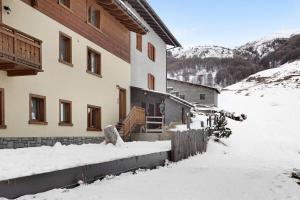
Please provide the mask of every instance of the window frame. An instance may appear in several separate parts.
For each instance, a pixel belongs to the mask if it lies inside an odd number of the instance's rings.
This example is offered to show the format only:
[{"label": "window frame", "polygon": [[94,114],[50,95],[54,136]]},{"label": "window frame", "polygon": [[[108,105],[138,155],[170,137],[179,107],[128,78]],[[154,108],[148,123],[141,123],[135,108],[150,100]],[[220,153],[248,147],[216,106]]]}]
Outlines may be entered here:
[{"label": "window frame", "polygon": [[142,52],[143,44],[143,35],[138,33],[136,33],[136,49],[141,52]]},{"label": "window frame", "polygon": [[[101,132],[102,130],[102,111],[101,107],[93,105],[88,104],[87,107],[87,131]],[[89,118],[89,109],[97,109],[98,111],[98,115],[96,116],[100,119],[97,120],[97,126],[96,128],[88,126],[90,125],[89,121],[90,123]]]},{"label": "window frame", "polygon": [[[87,47],[87,65],[86,72],[92,75],[102,78],[102,67],[101,69],[102,63],[102,58],[101,53],[90,47]],[[92,52],[95,54],[96,54],[97,58],[97,71],[99,71],[99,73],[91,72],[93,71],[88,68],[90,68],[89,63],[89,53]]]},{"label": "window frame", "polygon": [[155,62],[156,56],[156,49],[154,45],[152,43],[148,42],[148,58],[154,62]]},{"label": "window frame", "polygon": [[[59,99],[59,124],[58,122],[59,126],[73,126],[72,117],[72,101],[61,99]],[[61,121],[61,114],[62,110],[61,109],[61,104],[67,104],[69,105],[69,109],[68,113],[69,117],[69,122],[65,122]]]},{"label": "window frame", "polygon": [[[200,94],[200,100],[202,101],[206,100],[206,94]],[[205,98],[202,98],[203,97]]]},{"label": "window frame", "polygon": [[58,4],[64,8],[70,11],[71,9],[71,0],[68,0],[68,4],[70,5],[67,5],[61,2],[61,0],[58,0]]},{"label": "window frame", "polygon": [[[46,106],[46,96],[45,96],[34,94],[30,93],[32,94],[29,94],[29,122],[28,122],[29,124],[42,125],[48,125],[47,119]],[[42,106],[43,114],[43,121],[34,119],[32,119],[32,99],[35,98],[43,101],[43,108]]]},{"label": "window frame", "polygon": [[0,115],[1,115],[0,122],[0,129],[4,129],[8,127],[5,124],[5,95],[4,88],[0,88],[0,112],[1,110]]},{"label": "window frame", "polygon": [[[72,37],[60,31],[59,34],[59,58],[58,60],[59,62],[67,65],[73,67],[72,60]],[[69,48],[67,48],[69,51],[67,53],[68,56],[69,54],[68,58],[69,56],[69,61],[64,60],[60,57],[61,53],[61,38],[63,37],[69,40]]]},{"label": "window frame", "polygon": [[151,90],[155,90],[155,76],[152,74],[148,73],[148,80],[147,78],[148,82],[148,89]]},{"label": "window frame", "polygon": [[[88,5],[87,10],[87,24],[91,25],[94,28],[99,31],[101,31],[101,20],[102,12],[101,8],[97,5],[91,4],[92,5]],[[97,13],[98,11],[98,24],[97,26],[92,23],[91,20],[91,11],[92,9],[96,10]]]}]

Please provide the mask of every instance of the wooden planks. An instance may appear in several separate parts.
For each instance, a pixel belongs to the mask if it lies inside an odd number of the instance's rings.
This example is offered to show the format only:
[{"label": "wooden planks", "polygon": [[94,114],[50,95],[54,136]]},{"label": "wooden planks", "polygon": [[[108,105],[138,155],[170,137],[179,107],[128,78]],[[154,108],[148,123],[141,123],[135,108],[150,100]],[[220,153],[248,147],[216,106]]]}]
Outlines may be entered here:
[{"label": "wooden planks", "polygon": [[184,159],[188,158],[188,157],[196,155],[200,153],[206,152],[207,146],[207,142],[208,140],[206,132],[203,130],[187,130],[189,131],[179,132],[173,132],[172,135],[172,141],[171,139],[172,146],[171,159],[173,162],[177,162]]},{"label": "wooden planks", "polygon": [[[51,18],[65,26],[84,37],[98,45],[122,59],[130,64],[130,33],[128,29],[109,13],[103,9],[103,7],[98,4],[96,0],[75,0],[71,1],[71,8],[67,9],[64,7],[58,4],[56,0],[43,0],[38,2],[38,6],[35,6],[34,8]],[[101,25],[101,30],[94,27],[88,23],[88,9],[91,5],[95,6],[100,9],[101,13],[100,21]],[[31,6],[31,0],[21,0],[30,6]]]}]

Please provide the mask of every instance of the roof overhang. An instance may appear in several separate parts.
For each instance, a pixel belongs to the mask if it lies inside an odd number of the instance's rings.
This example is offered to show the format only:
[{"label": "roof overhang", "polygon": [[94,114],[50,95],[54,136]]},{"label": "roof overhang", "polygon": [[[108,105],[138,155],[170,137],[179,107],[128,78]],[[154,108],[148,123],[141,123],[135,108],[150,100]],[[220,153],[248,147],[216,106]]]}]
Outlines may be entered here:
[{"label": "roof overhang", "polygon": [[122,0],[97,0],[98,4],[99,4],[113,16],[130,31],[135,32],[141,34],[145,34],[150,31],[147,28],[130,9],[126,6]]},{"label": "roof overhang", "polygon": [[181,47],[181,45],[160,18],[146,0],[123,0],[128,2],[139,14],[149,25],[159,36],[167,45],[170,45],[176,47]]},{"label": "roof overhang", "polygon": [[176,80],[178,79],[167,78],[167,81],[171,81],[178,82],[183,84],[190,85],[194,86],[201,87],[216,91],[219,95],[221,93],[219,89],[217,88],[204,85],[193,83],[184,81]]}]

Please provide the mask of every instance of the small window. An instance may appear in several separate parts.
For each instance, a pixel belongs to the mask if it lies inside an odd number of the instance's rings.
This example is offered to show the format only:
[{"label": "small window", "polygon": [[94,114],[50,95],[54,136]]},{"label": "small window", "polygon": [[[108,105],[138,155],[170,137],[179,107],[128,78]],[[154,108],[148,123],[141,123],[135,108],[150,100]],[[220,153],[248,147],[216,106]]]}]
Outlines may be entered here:
[{"label": "small window", "polygon": [[200,94],[200,100],[205,100],[206,96],[205,94]]},{"label": "small window", "polygon": [[58,2],[59,4],[68,8],[70,8],[71,4],[70,3],[71,0],[59,0]]},{"label": "small window", "polygon": [[136,34],[136,49],[142,52],[142,35],[140,34]]},{"label": "small window", "polygon": [[148,43],[148,55],[149,59],[152,59],[150,60],[155,61],[155,47],[150,43]]},{"label": "small window", "polygon": [[71,37],[70,37],[63,33],[60,33],[59,40],[59,61],[66,64],[71,65],[72,61],[72,41]]},{"label": "small window", "polygon": [[72,102],[70,101],[64,100],[60,100],[59,103],[59,125],[62,126],[72,126]]},{"label": "small window", "polygon": [[94,106],[90,105],[88,105],[87,110],[87,130],[90,131],[102,131],[101,126],[101,107]]},{"label": "small window", "polygon": [[148,74],[148,89],[151,90],[155,90],[155,78],[152,74]]},{"label": "small window", "polygon": [[89,6],[88,13],[88,23],[99,29],[100,29],[100,9],[94,8],[96,7],[91,6],[90,8]]},{"label": "small window", "polygon": [[96,51],[91,49],[92,48],[88,48],[87,63],[87,72],[95,75],[101,76],[101,55],[100,53]]},{"label": "small window", "polygon": [[5,123],[5,115],[4,106],[5,108],[4,101],[4,89],[0,88],[0,129],[2,128],[6,128]]},{"label": "small window", "polygon": [[32,124],[41,124],[45,125],[47,124],[46,119],[46,98],[47,97],[38,95],[30,94],[30,109],[29,107],[30,112],[30,116],[29,123]]}]

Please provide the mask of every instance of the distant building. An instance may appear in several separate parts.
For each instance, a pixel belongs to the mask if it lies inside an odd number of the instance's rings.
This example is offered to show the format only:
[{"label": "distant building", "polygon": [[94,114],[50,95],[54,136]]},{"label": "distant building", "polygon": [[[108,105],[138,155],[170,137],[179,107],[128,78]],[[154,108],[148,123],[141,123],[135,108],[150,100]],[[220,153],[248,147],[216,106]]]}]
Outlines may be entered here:
[{"label": "distant building", "polygon": [[218,94],[221,92],[216,88],[210,87],[198,84],[191,83],[172,79],[168,79],[167,82],[168,89],[168,93],[175,95],[189,102],[194,103],[211,106],[218,106]]}]

